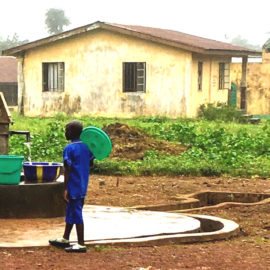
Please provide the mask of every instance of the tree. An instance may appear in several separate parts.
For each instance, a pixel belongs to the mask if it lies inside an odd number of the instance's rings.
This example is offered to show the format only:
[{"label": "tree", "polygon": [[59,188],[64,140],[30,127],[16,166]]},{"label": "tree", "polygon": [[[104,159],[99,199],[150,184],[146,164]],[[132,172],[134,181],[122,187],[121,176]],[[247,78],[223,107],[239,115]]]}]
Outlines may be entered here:
[{"label": "tree", "polygon": [[64,12],[62,9],[58,9],[50,8],[46,13],[46,18],[45,23],[46,23],[49,34],[54,35],[52,34],[57,34],[63,32],[63,28],[64,26],[68,26],[70,23],[69,19],[65,16]]},{"label": "tree", "polygon": [[248,40],[243,38],[239,35],[238,36],[232,39],[230,43],[234,45],[240,46],[255,50],[261,50],[261,46],[259,45],[253,45],[248,42]]},{"label": "tree", "polygon": [[22,45],[29,42],[28,40],[19,40],[19,37],[17,33],[14,33],[12,38],[11,39],[8,35],[7,39],[4,39],[0,37],[0,56],[2,53],[2,51],[16,46]]}]

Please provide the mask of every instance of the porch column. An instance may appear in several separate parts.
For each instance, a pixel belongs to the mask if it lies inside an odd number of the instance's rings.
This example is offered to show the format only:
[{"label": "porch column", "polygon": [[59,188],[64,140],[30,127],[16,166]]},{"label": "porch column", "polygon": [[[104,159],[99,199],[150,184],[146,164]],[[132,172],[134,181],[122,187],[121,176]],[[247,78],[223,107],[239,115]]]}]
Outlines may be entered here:
[{"label": "porch column", "polygon": [[247,56],[243,56],[242,59],[242,69],[241,86],[240,105],[240,109],[244,110],[246,112],[247,107],[246,106],[246,86],[247,68],[247,61],[248,57]]},{"label": "porch column", "polygon": [[24,107],[25,89],[24,72],[24,54],[23,54],[18,57],[18,68],[17,66],[18,74],[18,110],[21,115],[24,115]]}]

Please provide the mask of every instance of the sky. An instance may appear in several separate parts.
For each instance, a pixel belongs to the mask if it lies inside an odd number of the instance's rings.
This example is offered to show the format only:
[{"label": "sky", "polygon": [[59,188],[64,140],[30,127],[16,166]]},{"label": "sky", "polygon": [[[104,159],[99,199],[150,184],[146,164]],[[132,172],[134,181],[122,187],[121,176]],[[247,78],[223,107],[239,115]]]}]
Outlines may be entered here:
[{"label": "sky", "polygon": [[26,39],[32,41],[46,37],[49,35],[46,28],[45,19],[45,15],[48,9],[52,8],[63,9],[71,24],[64,30],[68,30],[98,21],[132,25],[137,25],[153,27],[174,30],[198,36],[226,42],[230,42],[235,37],[239,35],[253,45],[263,45],[270,36],[270,0],[264,0],[182,0],[137,0],[135,1],[125,0],[29,0],[9,0],[0,2],[0,38],[12,37],[14,33],[18,33],[20,41]]}]

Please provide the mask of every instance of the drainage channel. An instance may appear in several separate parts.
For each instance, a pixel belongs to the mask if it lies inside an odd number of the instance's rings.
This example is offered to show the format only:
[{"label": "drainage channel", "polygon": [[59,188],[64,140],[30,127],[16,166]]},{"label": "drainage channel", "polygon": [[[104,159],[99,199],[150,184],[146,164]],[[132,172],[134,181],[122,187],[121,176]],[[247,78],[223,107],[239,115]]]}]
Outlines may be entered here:
[{"label": "drainage channel", "polygon": [[200,208],[205,209],[213,206],[217,207],[220,205],[228,204],[233,205],[245,205],[260,204],[268,201],[268,198],[270,201],[270,193],[253,193],[231,192],[207,191],[202,192],[198,192],[190,194],[180,195],[173,198],[179,202],[172,204],[153,205],[143,206],[137,206],[133,207],[134,209],[141,210],[161,211],[176,212],[188,212],[193,211]]}]

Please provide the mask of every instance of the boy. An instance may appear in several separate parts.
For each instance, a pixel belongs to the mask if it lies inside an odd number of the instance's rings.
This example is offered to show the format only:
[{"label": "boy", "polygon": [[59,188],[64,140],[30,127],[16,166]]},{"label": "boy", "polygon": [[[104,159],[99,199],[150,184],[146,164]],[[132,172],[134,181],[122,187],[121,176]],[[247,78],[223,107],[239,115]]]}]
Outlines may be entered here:
[{"label": "boy", "polygon": [[[63,152],[64,170],[64,199],[67,203],[66,210],[66,224],[63,237],[55,240],[49,240],[49,243],[54,246],[64,247],[66,252],[86,252],[86,247],[84,244],[84,226],[82,214],[82,210],[84,203],[84,198],[86,195],[89,177],[90,167],[93,163],[94,157],[93,155],[86,145],[81,142],[80,137],[83,127],[79,121],[74,120],[66,124],[65,135],[67,140],[71,140],[71,143],[65,147]],[[72,246],[70,246],[69,240],[70,234],[74,224],[76,224],[78,243]]]}]

